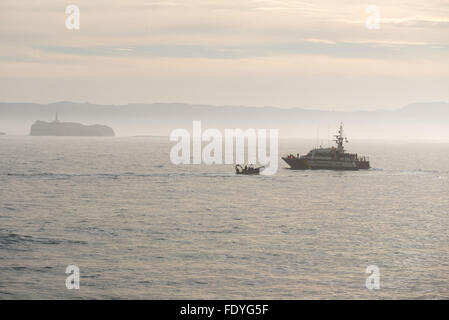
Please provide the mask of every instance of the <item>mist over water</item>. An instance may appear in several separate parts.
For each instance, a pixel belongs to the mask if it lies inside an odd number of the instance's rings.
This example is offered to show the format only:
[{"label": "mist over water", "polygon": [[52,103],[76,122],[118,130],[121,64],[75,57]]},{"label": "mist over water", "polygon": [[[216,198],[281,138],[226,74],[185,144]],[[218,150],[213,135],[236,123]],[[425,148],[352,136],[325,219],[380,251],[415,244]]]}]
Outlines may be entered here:
[{"label": "mist over water", "polygon": [[[175,166],[170,163],[169,154],[172,145],[167,138],[86,138],[1,136],[0,144],[0,299],[32,298],[62,298],[235,299],[390,298],[397,299],[420,298],[449,298],[449,218],[448,214],[449,166],[449,143],[405,143],[355,141],[347,146],[350,151],[369,156],[373,170],[353,172],[313,171],[291,171],[282,161],[277,174],[270,176],[236,176],[232,165],[193,165]],[[305,153],[315,146],[313,141],[281,139],[279,154]],[[64,270],[71,263],[80,267],[81,290],[66,290]],[[370,265],[380,266],[381,290],[370,291],[365,288],[365,268]]]},{"label": "mist over water", "polygon": [[449,141],[449,132],[447,124],[449,120],[449,103],[440,102],[417,103],[398,107],[394,110],[348,111],[317,110],[304,108],[285,109],[273,107],[217,106],[193,104],[167,103],[116,105],[100,105],[85,103],[61,102],[49,104],[19,103],[0,103],[0,130],[10,135],[28,135],[32,124],[37,120],[51,121],[55,119],[55,114],[59,113],[59,120],[63,122],[79,122],[86,125],[100,124],[110,126],[117,136],[133,136],[142,135],[169,136],[174,129],[181,128],[191,131],[193,122],[200,120],[204,129],[213,128],[222,131],[235,128],[247,129],[249,128],[278,129],[280,138],[320,139],[324,143],[337,132],[340,122],[344,123],[345,132],[350,139],[415,140]]}]

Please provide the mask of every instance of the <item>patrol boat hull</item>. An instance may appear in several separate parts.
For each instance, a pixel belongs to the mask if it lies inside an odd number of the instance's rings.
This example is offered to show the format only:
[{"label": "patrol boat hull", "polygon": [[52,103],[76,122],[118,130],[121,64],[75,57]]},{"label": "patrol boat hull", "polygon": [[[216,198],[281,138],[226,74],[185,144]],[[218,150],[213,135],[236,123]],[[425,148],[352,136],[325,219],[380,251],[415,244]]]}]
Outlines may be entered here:
[{"label": "patrol boat hull", "polygon": [[370,169],[369,161],[349,161],[327,160],[315,160],[299,158],[294,158],[282,157],[283,160],[289,165],[292,170],[348,170],[353,171],[366,169]]}]

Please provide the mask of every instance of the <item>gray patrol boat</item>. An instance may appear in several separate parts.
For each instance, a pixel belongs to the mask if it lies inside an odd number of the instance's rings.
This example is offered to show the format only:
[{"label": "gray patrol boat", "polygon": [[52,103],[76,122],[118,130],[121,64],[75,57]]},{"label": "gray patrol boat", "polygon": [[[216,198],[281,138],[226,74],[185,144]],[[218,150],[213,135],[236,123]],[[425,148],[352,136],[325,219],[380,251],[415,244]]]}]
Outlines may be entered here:
[{"label": "gray patrol boat", "polygon": [[322,147],[311,150],[307,155],[299,156],[299,153],[295,156],[291,154],[282,158],[293,170],[306,170],[310,169],[315,170],[319,169],[330,170],[351,170],[370,169],[370,163],[368,158],[360,156],[357,154],[347,153],[344,147],[344,142],[348,142],[347,138],[344,137],[343,132],[343,124],[340,124],[340,129],[334,140],[338,147],[322,148]]}]

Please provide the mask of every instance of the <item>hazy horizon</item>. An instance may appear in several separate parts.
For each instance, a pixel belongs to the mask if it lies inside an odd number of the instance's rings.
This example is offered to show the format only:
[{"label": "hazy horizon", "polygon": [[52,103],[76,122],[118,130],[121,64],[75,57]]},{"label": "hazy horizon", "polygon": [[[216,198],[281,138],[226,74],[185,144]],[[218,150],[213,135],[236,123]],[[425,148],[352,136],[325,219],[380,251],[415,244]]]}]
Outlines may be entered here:
[{"label": "hazy horizon", "polygon": [[311,111],[336,112],[348,113],[351,112],[362,112],[385,111],[396,111],[411,105],[426,104],[449,104],[449,102],[444,100],[416,101],[402,105],[389,108],[383,108],[375,106],[367,109],[359,109],[355,108],[350,110],[342,108],[336,109],[331,107],[315,108],[311,108],[307,106],[302,106],[298,105],[287,107],[283,107],[275,105],[255,105],[235,104],[193,103],[182,101],[177,102],[173,101],[132,101],[121,103],[98,103],[90,101],[78,100],[54,100],[47,102],[25,101],[27,100],[19,101],[5,101],[0,101],[0,104],[24,104],[47,105],[67,104],[86,105],[92,105],[114,107],[122,107],[138,105],[174,105],[197,106],[203,106],[221,108],[225,107],[236,108],[269,108],[289,110],[295,109]]},{"label": "hazy horizon", "polygon": [[25,135],[29,133],[30,127],[36,120],[52,121],[57,111],[62,122],[78,122],[91,125],[98,124],[110,126],[118,136],[154,135],[159,136],[169,136],[171,131],[177,128],[192,129],[192,122],[200,120],[204,128],[215,128],[219,130],[238,128],[246,129],[253,128],[267,128],[278,129],[281,138],[312,139],[325,142],[337,131],[340,122],[344,123],[346,132],[351,140],[363,139],[392,140],[403,141],[420,140],[449,141],[449,131],[446,126],[449,121],[449,103],[441,102],[412,104],[391,110],[340,111],[318,110],[299,108],[254,107],[238,106],[220,106],[164,103],[148,104],[102,105],[86,103],[59,102],[50,104],[18,103],[0,103],[0,132],[5,132],[9,135]]}]

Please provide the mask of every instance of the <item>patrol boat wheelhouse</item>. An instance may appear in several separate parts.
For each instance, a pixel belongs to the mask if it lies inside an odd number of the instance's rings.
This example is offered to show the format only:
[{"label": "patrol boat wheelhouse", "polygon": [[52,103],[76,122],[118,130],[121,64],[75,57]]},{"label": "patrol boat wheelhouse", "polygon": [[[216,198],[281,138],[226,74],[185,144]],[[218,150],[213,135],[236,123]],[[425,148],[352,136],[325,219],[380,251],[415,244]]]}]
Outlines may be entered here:
[{"label": "patrol boat wheelhouse", "polygon": [[347,153],[343,146],[344,142],[348,143],[348,139],[343,136],[343,124],[341,124],[337,135],[334,136],[337,147],[325,148],[320,147],[312,150],[306,155],[300,156],[299,155],[295,156],[292,154],[282,158],[293,170],[305,170],[310,169],[315,170],[319,169],[332,170],[349,170],[370,169],[370,163],[368,157],[362,157],[356,154]]}]

